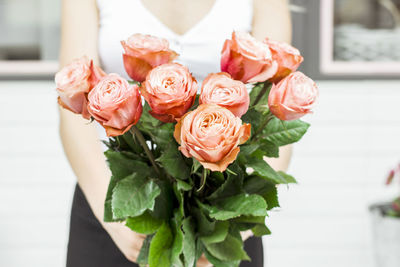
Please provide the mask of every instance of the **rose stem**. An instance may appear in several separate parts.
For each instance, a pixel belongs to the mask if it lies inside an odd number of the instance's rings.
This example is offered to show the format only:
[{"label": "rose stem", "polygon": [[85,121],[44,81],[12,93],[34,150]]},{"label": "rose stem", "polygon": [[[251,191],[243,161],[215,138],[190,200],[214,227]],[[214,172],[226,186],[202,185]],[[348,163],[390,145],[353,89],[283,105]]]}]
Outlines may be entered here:
[{"label": "rose stem", "polygon": [[197,191],[197,192],[201,192],[204,188],[206,183],[206,179],[208,174],[208,170],[204,168],[203,169],[203,170],[201,178],[201,183],[200,187]]},{"label": "rose stem", "polygon": [[253,104],[251,105],[255,106],[261,99],[267,91],[269,88],[271,84],[270,82],[264,82],[264,85],[262,89],[258,95],[257,96]]},{"label": "rose stem", "polygon": [[255,137],[258,136],[267,125],[271,119],[273,119],[274,116],[269,110],[265,118],[265,119],[260,126],[252,136],[251,138],[252,140],[256,140]]},{"label": "rose stem", "polygon": [[154,157],[152,153],[147,145],[146,141],[143,136],[139,129],[138,129],[135,125],[131,127],[130,132],[136,137],[140,144],[143,148],[151,163],[157,174],[160,175],[160,172],[156,163]]}]

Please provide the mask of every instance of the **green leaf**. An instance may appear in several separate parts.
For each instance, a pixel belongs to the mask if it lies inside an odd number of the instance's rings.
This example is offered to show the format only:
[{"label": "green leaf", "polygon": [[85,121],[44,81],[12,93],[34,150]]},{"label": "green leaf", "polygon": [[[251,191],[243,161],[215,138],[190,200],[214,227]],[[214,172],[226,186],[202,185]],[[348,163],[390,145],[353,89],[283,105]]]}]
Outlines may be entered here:
[{"label": "green leaf", "polygon": [[258,143],[251,143],[246,145],[242,145],[240,148],[240,153],[238,157],[238,161],[240,165],[246,164],[247,160],[248,162],[249,157],[253,157],[258,158],[263,160],[264,156],[269,157],[279,157],[279,147],[273,143],[267,140],[263,139],[260,140],[256,142]]},{"label": "green leaf", "polygon": [[290,182],[288,183],[297,183],[296,179],[292,176],[282,171],[278,171],[278,174],[282,176],[283,178],[284,176],[286,180]]},{"label": "green leaf", "polygon": [[259,140],[260,146],[259,150],[261,150],[263,156],[272,157],[276,158],[279,157],[279,146],[275,145],[273,142],[263,139]]},{"label": "green leaf", "polygon": [[209,235],[214,231],[216,222],[214,221],[209,220],[202,210],[195,207],[192,207],[191,211],[197,224],[197,231],[199,234],[204,236]]},{"label": "green leaf", "polygon": [[244,251],[243,246],[243,242],[229,234],[223,242],[207,244],[204,244],[207,250],[211,255],[220,260],[225,261],[233,261],[246,260],[250,260],[250,259],[246,252]]},{"label": "green leaf", "polygon": [[149,112],[151,109],[148,103],[146,102],[144,103],[142,115],[139,122],[138,121],[137,127],[142,131],[148,134],[155,128],[161,125],[162,123],[158,120],[151,116]]},{"label": "green leaf", "polygon": [[179,204],[179,208],[177,209],[175,209],[174,214],[175,219],[180,222],[182,221],[185,215],[184,204],[185,199],[182,191],[178,189],[178,185],[176,184],[174,184],[174,192]]},{"label": "green leaf", "polygon": [[183,251],[183,233],[181,229],[182,223],[182,217],[179,211],[176,211],[174,217],[172,221],[172,227],[174,234],[174,240],[172,245],[171,256],[171,262],[172,266],[177,267],[183,267],[183,263],[182,262],[181,257],[180,257]]},{"label": "green leaf", "polygon": [[167,223],[164,223],[159,229],[153,238],[150,245],[149,254],[149,267],[171,267],[171,249],[173,242],[173,237],[172,232],[170,228]]},{"label": "green leaf", "polygon": [[265,224],[257,224],[256,226],[251,229],[253,233],[256,237],[260,237],[266,235],[270,235],[271,233],[271,231],[267,228]]},{"label": "green leaf", "polygon": [[216,190],[209,196],[206,198],[209,200],[215,200],[219,198],[224,198],[239,194],[243,192],[242,188],[243,180],[243,171],[236,164],[232,164],[231,166],[232,172],[228,172],[228,176],[225,182]]},{"label": "green leaf", "polygon": [[215,227],[214,232],[210,235],[206,236],[202,236],[201,239],[203,243],[211,244],[212,243],[218,243],[224,241],[228,233],[229,227],[229,222],[227,221],[217,221],[215,225]]},{"label": "green leaf", "polygon": [[[272,85],[272,83],[268,83],[262,83],[262,86],[258,86],[258,87],[256,91],[260,91],[258,92],[254,92],[255,93],[257,93],[257,96],[255,96],[253,101],[251,102],[254,109],[258,112],[264,115],[265,115],[269,112],[268,99],[269,93],[271,89]],[[264,90],[265,93],[264,94],[260,99],[256,105],[254,105],[254,102],[255,102],[258,95],[262,90]],[[253,90],[252,89],[252,94],[253,92]],[[264,88],[265,86],[265,90]]]},{"label": "green leaf", "polygon": [[141,161],[136,160],[132,160],[129,156],[129,154],[108,150],[104,153],[107,159],[112,175],[111,179],[109,183],[105,201],[104,220],[106,222],[111,222],[116,220],[113,217],[111,204],[112,198],[113,190],[117,183],[124,178],[134,173],[136,173],[140,176],[148,177],[152,171],[149,166],[145,163]]},{"label": "green leaf", "polygon": [[251,125],[252,131],[253,134],[254,129],[258,129],[258,128],[263,120],[264,116],[260,113],[255,110],[254,108],[250,108],[241,118],[243,122],[252,124]]},{"label": "green leaf", "polygon": [[226,181],[224,174],[222,172],[214,171],[216,172],[211,172],[210,177],[211,178],[213,179],[208,179],[215,183],[219,185],[217,187],[225,182],[225,179]]},{"label": "green leaf", "polygon": [[104,153],[106,157],[111,171],[114,178],[118,181],[133,173],[137,173],[144,176],[148,175],[150,172],[150,167],[144,162],[136,160],[132,160],[130,157],[125,154],[120,152],[116,152],[111,150],[108,150]]},{"label": "green leaf", "polygon": [[232,221],[237,228],[241,231],[245,231],[253,228],[258,225],[265,225],[265,216],[242,216],[232,220]]},{"label": "green leaf", "polygon": [[214,205],[210,206],[199,202],[197,203],[209,212],[209,216],[217,220],[226,220],[231,219],[237,217],[241,215],[246,215],[263,216],[267,215],[267,204],[265,200],[260,196],[255,194],[251,195],[245,194],[241,194],[237,195],[220,200],[216,201]]},{"label": "green leaf", "polygon": [[186,181],[183,181],[178,179],[176,180],[177,184],[177,188],[178,190],[189,191],[193,188],[193,185],[190,184],[185,182]]},{"label": "green leaf", "polygon": [[245,191],[246,192],[250,194],[257,194],[263,197],[267,203],[268,207],[268,210],[273,209],[271,208],[279,207],[278,194],[277,189],[275,184],[257,176],[249,176],[245,181],[243,187]]},{"label": "green leaf", "polygon": [[155,218],[150,214],[151,213],[147,211],[143,213],[143,214],[136,217],[131,217],[127,218],[126,222],[126,226],[128,227],[135,232],[148,235],[151,234],[155,233],[162,224],[163,222],[162,220]]},{"label": "green leaf", "polygon": [[173,210],[173,206],[175,199],[173,190],[172,186],[169,182],[157,180],[156,182],[159,187],[161,191],[160,195],[156,198],[155,204],[153,213],[151,212],[153,217],[166,221],[170,219],[172,216]]},{"label": "green leaf", "polygon": [[156,127],[151,130],[150,135],[156,144],[162,148],[166,148],[174,140],[173,134],[174,130],[174,124],[170,123],[165,123],[167,124],[163,124],[160,126]]},{"label": "green leaf", "polygon": [[162,154],[160,158],[156,160],[161,163],[166,172],[173,177],[183,180],[189,179],[188,178],[190,174],[190,170],[187,165],[186,165],[181,153],[179,152],[178,147],[176,143],[170,141],[170,144]]},{"label": "green leaf", "polygon": [[256,83],[251,90],[249,95],[250,97],[250,105],[251,107],[254,103],[257,97],[260,93],[262,90],[264,86],[264,83],[262,82],[260,83]]},{"label": "green leaf", "polygon": [[186,218],[183,222],[182,228],[184,233],[183,238],[183,253],[184,257],[185,267],[191,267],[195,264],[196,254],[196,249],[195,242],[196,242],[195,238],[195,234],[193,230],[193,225],[190,217]]},{"label": "green leaf", "polygon": [[147,266],[148,262],[149,252],[150,244],[153,237],[152,235],[148,235],[143,242],[140,252],[137,259],[137,263],[138,263],[140,267],[144,267]]},{"label": "green leaf", "polygon": [[261,145],[252,143],[254,144],[249,143],[251,144],[247,144],[240,146],[240,155],[247,156],[249,156],[253,154],[260,146]]},{"label": "green leaf", "polygon": [[239,267],[241,261],[240,260],[234,261],[222,261],[213,256],[206,250],[204,251],[205,255],[209,262],[215,267]]},{"label": "green leaf", "polygon": [[137,126],[141,131],[149,136],[157,145],[159,147],[163,149],[168,146],[173,139],[174,124],[170,123],[163,123],[151,116],[149,112],[151,110],[147,102],[143,108],[143,112],[140,120]]},{"label": "green leaf", "polygon": [[161,192],[160,188],[154,181],[147,178],[143,176],[140,176],[135,173],[135,174],[129,176],[120,181],[115,187],[113,191],[112,200],[112,205],[113,217],[116,219],[123,219],[129,217],[134,217],[138,216],[142,214],[147,210],[153,210],[154,208],[156,198]]},{"label": "green leaf", "polygon": [[241,216],[232,220],[236,223],[242,223],[259,224],[265,224],[265,216]]},{"label": "green leaf", "polygon": [[299,141],[306,132],[310,125],[307,123],[300,120],[286,121],[282,121],[276,118],[274,118],[268,123],[268,127],[265,128],[263,132],[263,137],[267,140],[272,142],[278,146],[282,146],[290,144]]},{"label": "green leaf", "polygon": [[269,110],[268,101],[260,101],[260,103],[258,103],[258,104],[254,106],[254,109],[258,112],[259,112],[264,115],[268,114]]},{"label": "green leaf", "polygon": [[254,171],[253,175],[256,175],[265,179],[273,182],[277,184],[286,184],[291,183],[291,180],[287,180],[286,177],[282,176],[271,167],[270,166],[265,160],[253,157],[248,159],[248,162],[244,165],[248,168],[252,168]]},{"label": "green leaf", "polygon": [[142,153],[143,151],[143,149],[140,144],[136,143],[134,137],[130,131],[129,131],[120,137],[124,138],[123,139],[127,144],[130,148],[130,149],[136,153]]}]

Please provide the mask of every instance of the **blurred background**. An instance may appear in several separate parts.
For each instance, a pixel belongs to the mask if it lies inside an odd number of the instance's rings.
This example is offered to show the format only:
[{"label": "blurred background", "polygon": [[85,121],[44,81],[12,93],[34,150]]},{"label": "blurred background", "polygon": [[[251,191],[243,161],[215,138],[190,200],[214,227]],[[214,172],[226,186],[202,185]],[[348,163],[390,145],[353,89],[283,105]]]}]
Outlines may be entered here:
[{"label": "blurred background", "polygon": [[[281,209],[272,212],[268,221],[273,234],[264,239],[266,266],[279,267],[371,267],[400,266],[377,262],[376,255],[384,251],[387,261],[393,261],[393,247],[400,251],[400,219],[392,219],[394,228],[387,233],[383,242],[392,246],[380,248],[379,221],[373,220],[369,208],[371,204],[393,200],[400,191],[400,186],[385,187],[384,180],[389,170],[400,160],[400,0],[292,0],[293,42],[301,51],[305,59],[301,70],[317,81],[320,89],[320,99],[314,115],[305,117],[313,125],[303,140],[295,145],[292,163],[289,172],[298,179],[299,184],[280,188]],[[58,116],[53,76],[57,69],[60,27],[60,0],[0,0],[0,225],[0,266],[9,267],[25,266],[60,267],[65,265],[65,259],[70,207],[75,179],[63,154],[58,134]]]}]

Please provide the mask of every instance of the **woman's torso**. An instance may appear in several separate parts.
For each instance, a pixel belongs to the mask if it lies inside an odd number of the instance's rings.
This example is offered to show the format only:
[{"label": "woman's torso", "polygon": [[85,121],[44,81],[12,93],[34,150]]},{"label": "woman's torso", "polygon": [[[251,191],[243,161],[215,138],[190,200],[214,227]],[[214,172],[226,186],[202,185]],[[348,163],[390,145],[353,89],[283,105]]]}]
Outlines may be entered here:
[{"label": "woman's torso", "polygon": [[171,29],[165,24],[145,6],[142,0],[97,0],[99,11],[99,54],[102,65],[106,72],[114,72],[127,77],[123,66],[121,40],[125,40],[131,35],[135,33],[149,34],[167,39],[170,43],[171,48],[181,55],[176,61],[186,65],[193,74],[199,81],[203,80],[208,73],[216,72],[220,72],[220,53],[225,39],[229,38],[233,30],[246,31],[251,31],[253,11],[253,5],[252,0],[216,0],[207,13],[189,29],[182,34],[178,34]]},{"label": "woman's torso", "polygon": [[[188,67],[199,83],[206,77],[208,73],[220,72],[220,55],[224,41],[230,37],[233,30],[247,31],[251,31],[253,12],[253,5],[252,0],[216,0],[211,8],[206,15],[192,27],[183,34],[177,34],[160,21],[140,0],[97,0],[99,12],[99,39],[98,43],[100,60],[102,64],[102,68],[108,73],[117,73],[129,79],[123,67],[122,53],[123,51],[120,41],[126,39],[131,35],[135,33],[149,34],[167,39],[170,43],[171,49],[175,50],[180,55],[176,61]],[[104,129],[97,123],[100,140],[106,140],[107,139]],[[103,144],[103,150],[108,149]]]}]

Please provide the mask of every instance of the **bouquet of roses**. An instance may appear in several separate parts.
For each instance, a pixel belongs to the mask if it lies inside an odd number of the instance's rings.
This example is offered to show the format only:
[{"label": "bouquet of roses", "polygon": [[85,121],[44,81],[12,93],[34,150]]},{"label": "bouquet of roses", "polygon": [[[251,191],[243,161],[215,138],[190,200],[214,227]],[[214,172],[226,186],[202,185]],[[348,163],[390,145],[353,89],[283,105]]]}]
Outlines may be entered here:
[{"label": "bouquet of roses", "polygon": [[104,222],[120,221],[135,232],[147,235],[137,261],[142,266],[158,267],[181,266],[194,266],[202,253],[215,266],[238,266],[242,260],[248,260],[240,233],[250,229],[256,237],[271,233],[264,223],[269,210],[279,206],[277,195],[277,185],[295,183],[295,178],[283,172],[276,171],[265,162],[265,157],[279,157],[279,147],[297,142],[305,133],[310,125],[297,119],[310,112],[318,94],[317,87],[313,81],[300,72],[295,72],[303,59],[298,50],[287,44],[270,40],[259,42],[247,33],[233,32],[231,40],[226,40],[222,50],[220,73],[212,73],[203,82],[198,96],[198,82],[184,65],[172,62],[179,55],[170,49],[167,40],[147,35],[136,34],[121,42],[124,49],[123,57],[125,69],[133,81],[128,81],[116,74],[107,74],[85,57],[76,60],[62,69],[56,76],[59,104],[73,112],[96,121],[103,126],[109,138],[105,143],[109,149],[105,152],[112,174],[105,202]]}]

